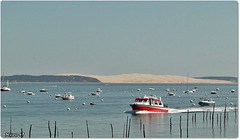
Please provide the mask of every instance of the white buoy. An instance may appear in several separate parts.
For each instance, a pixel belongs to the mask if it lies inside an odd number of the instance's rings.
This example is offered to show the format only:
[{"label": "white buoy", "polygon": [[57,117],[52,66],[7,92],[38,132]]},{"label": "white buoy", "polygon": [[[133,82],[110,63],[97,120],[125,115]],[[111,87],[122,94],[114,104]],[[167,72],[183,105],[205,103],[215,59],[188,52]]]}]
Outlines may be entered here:
[{"label": "white buoy", "polygon": [[219,97],[219,95],[216,96]]},{"label": "white buoy", "polygon": [[228,97],[224,98],[227,99],[228,99]]},{"label": "white buoy", "polygon": [[87,97],[84,98],[87,99]]},{"label": "white buoy", "polygon": [[101,99],[101,103],[102,102],[105,100]]},{"label": "white buoy", "polygon": [[233,105],[232,101],[230,104],[231,105]]},{"label": "white buoy", "polygon": [[193,99],[196,100],[196,98]]},{"label": "white buoy", "polygon": [[195,103],[192,103],[192,106],[195,106]]},{"label": "white buoy", "polygon": [[82,105],[85,105],[85,102],[83,102]]},{"label": "white buoy", "polygon": [[3,108],[6,108],[6,105],[3,105]]},{"label": "white buoy", "polygon": [[177,97],[180,98],[180,96]]},{"label": "white buoy", "polygon": [[190,100],[190,103],[193,103],[193,100]]},{"label": "white buoy", "polygon": [[69,106],[67,109],[68,110],[70,110]]},{"label": "white buoy", "polygon": [[27,102],[28,103],[30,103],[29,99]]}]

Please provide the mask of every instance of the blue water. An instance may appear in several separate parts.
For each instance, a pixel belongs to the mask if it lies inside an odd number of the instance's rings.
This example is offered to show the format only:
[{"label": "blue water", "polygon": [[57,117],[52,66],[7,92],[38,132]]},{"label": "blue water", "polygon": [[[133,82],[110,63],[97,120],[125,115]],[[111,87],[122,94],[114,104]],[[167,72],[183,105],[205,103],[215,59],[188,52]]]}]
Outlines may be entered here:
[{"label": "blue water", "polygon": [[[25,134],[25,138],[29,137],[29,128],[32,123],[31,137],[36,138],[49,138],[48,121],[50,121],[51,126],[52,138],[54,131],[54,124],[56,120],[60,138],[68,138],[72,137],[71,132],[73,132],[73,137],[80,138],[87,138],[86,119],[88,123],[90,138],[112,138],[111,125],[112,123],[114,138],[122,138],[127,118],[132,120],[131,122],[129,138],[143,138],[143,131],[140,127],[140,120],[145,126],[145,134],[146,138],[180,138],[179,123],[180,115],[182,118],[182,137],[187,138],[187,115],[186,111],[189,110],[188,135],[189,138],[234,138],[238,137],[238,112],[235,118],[235,104],[238,105],[238,86],[235,84],[189,84],[189,89],[198,88],[198,91],[192,94],[185,94],[181,92],[186,89],[186,84],[104,84],[60,83],[10,83],[11,92],[1,92],[1,136],[5,139],[5,133],[10,131],[10,117],[12,120],[12,126],[11,131],[14,133],[20,133],[22,127]],[[147,114],[139,114],[137,115],[129,113],[131,110],[129,104],[133,102],[135,98],[144,96],[145,94],[161,96],[164,104],[168,104],[170,108],[169,113]],[[212,122],[209,117],[208,120],[203,120],[203,111],[212,110],[212,107],[202,107],[197,104],[200,97],[212,97],[216,102],[214,126],[212,128]],[[54,94],[67,92],[65,91],[71,91],[75,98],[73,101],[62,101],[61,99],[55,100]],[[33,91],[37,94],[33,96],[17,93],[23,88],[28,91]],[[100,97],[94,96],[89,96],[90,93],[95,91],[99,87],[103,91]],[[166,89],[176,88],[176,96],[167,96]],[[225,123],[225,130],[223,120],[225,102],[226,102],[228,118]],[[210,91],[214,90],[220,87],[220,91],[216,94],[210,94]],[[38,92],[42,88],[48,89],[48,93]],[[192,122],[192,115],[196,113],[196,122]],[[170,133],[170,117],[172,122],[172,129]],[[220,126],[220,112],[222,116],[221,129]],[[236,93],[230,93],[231,89],[235,89]],[[91,107],[90,102],[97,103]],[[193,100],[194,106],[189,102]],[[153,87],[156,90],[148,90]],[[85,102],[85,107],[81,104]],[[8,107],[3,108],[3,104]],[[140,87],[141,91],[137,91]],[[29,105],[26,101],[30,101]],[[71,110],[67,110],[68,106]],[[102,98],[104,101],[100,102]],[[217,121],[218,114],[218,123]]]}]

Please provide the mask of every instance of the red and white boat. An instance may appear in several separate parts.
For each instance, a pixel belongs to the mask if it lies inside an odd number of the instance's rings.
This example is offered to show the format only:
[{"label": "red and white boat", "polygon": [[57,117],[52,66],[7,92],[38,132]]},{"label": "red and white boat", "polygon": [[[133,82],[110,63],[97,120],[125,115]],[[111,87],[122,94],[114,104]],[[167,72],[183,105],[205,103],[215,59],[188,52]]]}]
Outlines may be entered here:
[{"label": "red and white boat", "polygon": [[147,96],[146,95],[142,98],[136,98],[134,102],[131,104],[129,105],[131,106],[133,111],[137,112],[139,111],[156,112],[168,112],[168,108],[169,109],[167,104],[163,104],[162,99],[161,101],[161,96],[159,99],[155,96],[157,95],[153,95]]}]

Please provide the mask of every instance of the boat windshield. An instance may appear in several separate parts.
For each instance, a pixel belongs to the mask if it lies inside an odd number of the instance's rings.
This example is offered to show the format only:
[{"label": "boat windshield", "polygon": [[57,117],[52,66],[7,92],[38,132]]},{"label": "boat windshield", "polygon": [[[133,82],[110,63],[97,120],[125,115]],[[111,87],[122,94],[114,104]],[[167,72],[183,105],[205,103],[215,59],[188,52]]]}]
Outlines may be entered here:
[{"label": "boat windshield", "polygon": [[135,102],[147,102],[147,99],[136,99]]}]

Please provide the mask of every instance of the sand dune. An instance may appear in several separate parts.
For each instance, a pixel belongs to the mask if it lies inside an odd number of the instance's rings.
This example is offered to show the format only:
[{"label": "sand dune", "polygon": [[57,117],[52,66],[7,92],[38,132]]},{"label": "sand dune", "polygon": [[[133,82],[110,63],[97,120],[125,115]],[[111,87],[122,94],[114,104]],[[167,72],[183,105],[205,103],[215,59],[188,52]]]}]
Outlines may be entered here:
[{"label": "sand dune", "polygon": [[[143,74],[139,74],[135,73],[129,74],[111,75],[107,76],[99,75],[86,75],[71,73],[68,73],[64,74],[57,74],[60,75],[65,75],[63,76],[70,75],[85,76],[95,78],[99,80],[104,83],[187,83],[187,77],[182,76],[168,75],[161,75]],[[233,82],[222,80],[216,80],[200,79],[190,78],[189,76],[188,81],[188,83],[231,83]]]}]

